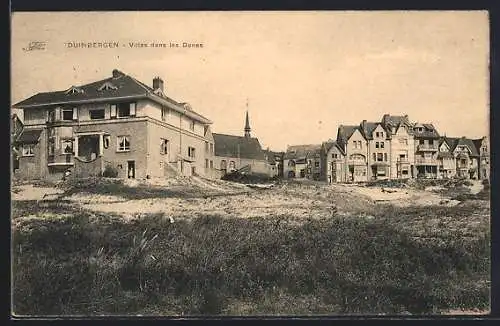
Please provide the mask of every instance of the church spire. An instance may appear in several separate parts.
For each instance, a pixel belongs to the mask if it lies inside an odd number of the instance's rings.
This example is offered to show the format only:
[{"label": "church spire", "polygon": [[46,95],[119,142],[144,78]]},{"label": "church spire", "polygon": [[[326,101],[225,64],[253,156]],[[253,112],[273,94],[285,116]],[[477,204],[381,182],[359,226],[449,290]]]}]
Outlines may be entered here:
[{"label": "church spire", "polygon": [[247,108],[246,115],[246,119],[244,131],[244,134],[246,138],[250,138],[251,136],[250,131],[251,133],[250,123],[249,123],[248,106],[248,98],[247,100],[246,106]]}]

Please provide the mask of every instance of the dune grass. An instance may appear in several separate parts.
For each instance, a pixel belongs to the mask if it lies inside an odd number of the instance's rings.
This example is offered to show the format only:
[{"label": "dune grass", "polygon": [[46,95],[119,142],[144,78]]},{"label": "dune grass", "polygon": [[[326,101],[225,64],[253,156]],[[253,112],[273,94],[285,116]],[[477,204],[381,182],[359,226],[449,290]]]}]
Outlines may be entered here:
[{"label": "dune grass", "polygon": [[[171,221],[160,214],[154,214],[126,223],[117,216],[95,213],[66,205],[63,210],[71,215],[31,220],[21,219],[34,208],[26,203],[13,211],[16,226],[13,230],[13,311],[19,315],[94,315],[98,314],[209,315],[270,314],[395,314],[406,312],[417,314],[430,314],[457,308],[472,309],[489,309],[490,253],[489,210],[483,206],[416,208],[400,208],[381,206],[373,218],[337,216],[320,219],[304,219],[303,224],[289,223],[286,217],[259,219],[242,219],[213,216]],[[444,216],[454,216],[445,223],[432,222]],[[468,226],[471,219],[477,221],[474,228]],[[63,212],[53,210],[54,217]]]}]

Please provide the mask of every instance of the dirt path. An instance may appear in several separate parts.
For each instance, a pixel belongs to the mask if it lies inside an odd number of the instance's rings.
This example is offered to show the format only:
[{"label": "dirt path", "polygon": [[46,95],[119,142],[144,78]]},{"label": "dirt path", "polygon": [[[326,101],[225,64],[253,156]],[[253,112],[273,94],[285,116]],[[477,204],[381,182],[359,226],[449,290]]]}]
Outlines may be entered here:
[{"label": "dirt path", "polygon": [[32,200],[53,199],[62,194],[64,190],[53,187],[35,187],[29,184],[27,185],[22,185],[13,187],[11,191],[11,200]]}]

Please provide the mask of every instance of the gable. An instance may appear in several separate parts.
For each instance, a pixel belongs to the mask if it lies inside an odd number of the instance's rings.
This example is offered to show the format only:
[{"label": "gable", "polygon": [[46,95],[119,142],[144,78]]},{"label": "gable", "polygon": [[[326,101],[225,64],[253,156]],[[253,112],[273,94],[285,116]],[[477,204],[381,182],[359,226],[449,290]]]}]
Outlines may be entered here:
[{"label": "gable", "polygon": [[214,138],[212,133],[211,130],[210,126],[205,126],[205,131],[204,135],[205,139],[207,139],[209,141],[214,142]]},{"label": "gable", "polygon": [[347,140],[347,141],[362,140],[366,140],[364,136],[361,133],[359,129],[356,129],[352,134]]},{"label": "gable", "polygon": [[441,145],[440,146],[439,151],[442,152],[449,152],[450,149],[447,143],[445,142],[447,141],[443,141]]}]

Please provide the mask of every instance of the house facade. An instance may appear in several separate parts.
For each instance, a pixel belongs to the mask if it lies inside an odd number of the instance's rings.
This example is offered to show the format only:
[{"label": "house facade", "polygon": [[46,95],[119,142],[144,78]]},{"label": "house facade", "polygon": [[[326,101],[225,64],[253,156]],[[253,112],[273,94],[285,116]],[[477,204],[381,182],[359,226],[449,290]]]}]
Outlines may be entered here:
[{"label": "house facade", "polygon": [[98,176],[109,170],[113,171],[121,178],[134,178],[167,177],[175,174],[212,176],[213,172],[210,168],[206,168],[206,160],[213,160],[213,153],[206,149],[215,146],[210,128],[211,121],[195,111],[186,103],[180,103],[166,96],[163,79],[154,77],[151,87],[120,71],[115,69],[111,77],[81,86],[73,86],[64,91],[39,93],[14,105],[14,107],[23,110],[25,127],[17,140],[22,149],[22,155],[19,162],[19,176],[28,179],[59,178],[69,168],[76,177]]},{"label": "house facade", "polygon": [[438,132],[432,124],[428,124],[414,123],[413,130],[415,142],[415,166],[416,168],[414,172],[417,177],[428,178],[439,178],[438,168],[439,170],[438,149],[440,137]]},{"label": "house facade", "polygon": [[369,160],[368,156],[369,150],[369,143],[361,126],[357,125],[340,125],[337,134],[337,146],[339,146],[345,154],[345,170],[344,168],[345,177],[344,177],[347,182],[359,182],[368,181],[369,176],[368,174]]},{"label": "house facade", "polygon": [[347,175],[345,154],[342,147],[338,145],[337,141],[330,140],[323,143],[321,150],[322,165],[321,180],[326,181],[329,183],[337,183],[346,182]]},{"label": "house facade", "polygon": [[413,131],[408,115],[400,116],[385,114],[382,119],[381,123],[390,136],[390,151],[389,155],[390,159],[390,179],[403,179],[414,178],[415,149]]},{"label": "house facade", "polygon": [[441,137],[439,145],[439,151],[437,156],[438,160],[439,168],[439,178],[449,179],[450,178],[455,178],[457,175],[455,158],[452,152],[453,143],[450,139],[446,137]]},{"label": "house facade", "polygon": [[482,180],[490,180],[490,160],[489,145],[489,141],[488,137],[484,137],[479,139],[474,140],[474,143],[479,154],[478,177]]},{"label": "house facade", "polygon": [[307,144],[305,145],[296,145],[288,146],[286,151],[283,156],[283,175],[285,179],[315,179],[319,180],[321,173],[321,158],[320,154],[321,150],[321,145],[313,144]]}]

